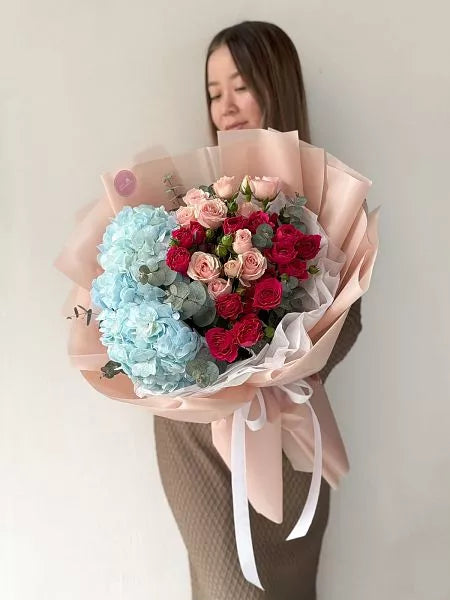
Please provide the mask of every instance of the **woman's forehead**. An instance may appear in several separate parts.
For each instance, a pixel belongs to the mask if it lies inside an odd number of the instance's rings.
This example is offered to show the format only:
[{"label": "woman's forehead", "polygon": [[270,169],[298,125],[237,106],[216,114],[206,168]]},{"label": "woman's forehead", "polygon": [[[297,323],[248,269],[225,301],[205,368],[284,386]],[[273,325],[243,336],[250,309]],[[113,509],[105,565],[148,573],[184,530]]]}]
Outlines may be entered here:
[{"label": "woman's forehead", "polygon": [[234,79],[240,76],[233,58],[227,46],[225,45],[220,47],[211,54],[208,61],[208,85],[216,85],[224,80],[230,79]]}]

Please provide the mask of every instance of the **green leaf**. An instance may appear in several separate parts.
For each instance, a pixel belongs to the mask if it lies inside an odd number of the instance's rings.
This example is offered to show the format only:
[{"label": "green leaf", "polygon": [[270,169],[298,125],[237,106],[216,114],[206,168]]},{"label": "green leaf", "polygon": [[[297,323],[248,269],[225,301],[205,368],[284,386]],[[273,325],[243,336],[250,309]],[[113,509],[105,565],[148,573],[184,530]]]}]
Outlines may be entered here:
[{"label": "green leaf", "polygon": [[291,223],[295,228],[299,230],[306,235],[307,231],[306,225],[297,219],[293,219],[292,218]]},{"label": "green leaf", "polygon": [[[265,248],[268,240],[262,235],[256,234],[252,236],[252,242],[253,246],[259,249],[261,249]],[[269,241],[271,244],[270,240]]]},{"label": "green leaf", "polygon": [[271,327],[272,326],[268,326],[264,328],[264,333],[266,337],[266,338],[271,339],[273,338],[275,332],[275,328]]},{"label": "green leaf", "polygon": [[196,357],[195,359],[189,361],[186,365],[186,372],[188,376],[194,377],[194,373],[200,369],[201,365],[204,361]]},{"label": "green leaf", "polygon": [[161,287],[164,283],[165,279],[165,274],[163,270],[158,270],[160,271],[153,272],[148,275],[148,283],[157,287]]},{"label": "green leaf", "polygon": [[123,370],[121,368],[121,364],[117,362],[113,361],[110,361],[107,363],[102,367],[101,368],[101,373],[102,371],[104,377],[108,379],[112,379],[116,374],[123,373]]},{"label": "green leaf", "polygon": [[297,193],[294,202],[296,206],[300,206],[302,207],[306,205],[307,203],[307,198],[298,194]]},{"label": "green leaf", "polygon": [[188,298],[190,301],[198,303],[202,306],[206,303],[207,299],[207,292],[205,287],[200,281],[194,281],[189,284],[188,289]]},{"label": "green leaf", "polygon": [[291,298],[290,300],[291,306],[293,311],[298,312],[303,312],[304,307],[303,306],[302,299],[300,298]]},{"label": "green leaf", "polygon": [[169,290],[171,294],[177,297],[184,299],[188,297],[189,293],[189,285],[183,282],[178,282],[170,285]]},{"label": "green leaf", "polygon": [[194,377],[198,386],[204,388],[211,386],[218,378],[220,373],[218,366],[212,361],[209,361],[202,364],[201,368],[197,371]]},{"label": "green leaf", "polygon": [[199,327],[206,327],[212,324],[216,316],[216,310],[215,305],[213,300],[211,298],[211,302],[208,300],[198,312],[194,314],[193,319],[194,323]]},{"label": "green leaf", "polygon": [[171,294],[167,292],[167,296],[163,301],[164,303],[169,304],[171,305],[173,309],[177,311],[181,311],[183,305],[184,299],[177,296]]},{"label": "green leaf", "polygon": [[184,300],[180,309],[182,316],[183,319],[187,319],[192,317],[195,314],[201,309],[201,305],[198,304],[188,299]]},{"label": "green leaf", "polygon": [[287,287],[288,285],[289,290],[293,290],[298,287],[299,283],[299,281],[296,277],[292,276],[290,276],[287,282]]},{"label": "green leaf", "polygon": [[234,216],[236,212],[238,207],[237,202],[234,200],[227,204],[228,210],[228,215],[230,216]]},{"label": "green leaf", "polygon": [[175,282],[176,278],[177,280],[178,273],[174,271],[172,271],[169,267],[165,266],[168,268],[164,268],[163,271],[165,275],[165,279],[163,285],[168,286]]},{"label": "green leaf", "polygon": [[190,318],[201,310],[207,301],[207,293],[205,287],[201,282],[193,281],[187,287],[188,293],[184,300],[182,307],[182,315],[184,319]]},{"label": "green leaf", "polygon": [[306,295],[306,291],[302,288],[298,288],[294,290],[291,295],[291,299],[301,299],[305,297]]},{"label": "green leaf", "polygon": [[289,216],[292,220],[292,218],[296,218],[300,219],[303,215],[303,208],[300,206],[291,205],[291,206],[286,207],[285,211],[285,215]]},{"label": "green leaf", "polygon": [[270,238],[272,238],[274,234],[273,228],[269,225],[266,223],[262,223],[264,224],[259,225],[256,231],[256,234],[266,236]]}]

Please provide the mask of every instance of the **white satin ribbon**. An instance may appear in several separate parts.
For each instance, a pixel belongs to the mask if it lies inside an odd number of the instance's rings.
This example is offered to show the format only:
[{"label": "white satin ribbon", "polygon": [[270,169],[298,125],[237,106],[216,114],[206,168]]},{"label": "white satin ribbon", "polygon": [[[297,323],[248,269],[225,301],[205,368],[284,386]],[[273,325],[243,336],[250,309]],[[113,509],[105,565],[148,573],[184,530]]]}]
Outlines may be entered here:
[{"label": "white satin ribbon", "polygon": [[[234,412],[232,427],[231,454],[231,468],[233,509],[237,550],[240,565],[245,579],[257,587],[263,590],[257,570],[251,531],[246,472],[246,443],[245,430],[246,426],[253,431],[258,431],[265,425],[267,418],[265,401],[261,389],[257,389],[256,394],[259,404],[260,412],[259,417],[253,420],[248,419],[252,401]],[[322,472],[322,448],[320,426],[316,415],[309,401],[313,392],[311,387],[304,379],[291,384],[279,386],[288,396],[293,403],[300,404],[305,403],[311,411],[314,435],[314,453],[313,472],[308,496],[300,518],[287,538],[288,541],[306,535],[313,520],[319,497]]]},{"label": "white satin ribbon", "polygon": [[243,407],[235,411],[232,426],[231,461],[231,465],[233,510],[237,551],[241,569],[245,579],[262,590],[264,589],[260,581],[255,560],[251,530],[247,487],[246,464],[246,447],[245,428],[247,424],[252,431],[260,430],[265,424],[267,419],[265,402],[262,392],[258,388],[257,397],[260,407],[260,416],[254,420],[247,420],[251,405],[251,401]]},{"label": "white satin ribbon", "polygon": [[306,381],[302,380],[286,386],[279,386],[289,397],[291,401],[297,404],[305,403],[310,410],[313,424],[314,442],[314,456],[312,477],[308,494],[304,507],[299,519],[291,532],[287,538],[288,541],[302,537],[306,535],[309,529],[315,514],[319,497],[322,477],[322,445],[320,425],[318,419],[312,406],[309,401],[313,393],[311,386]]}]

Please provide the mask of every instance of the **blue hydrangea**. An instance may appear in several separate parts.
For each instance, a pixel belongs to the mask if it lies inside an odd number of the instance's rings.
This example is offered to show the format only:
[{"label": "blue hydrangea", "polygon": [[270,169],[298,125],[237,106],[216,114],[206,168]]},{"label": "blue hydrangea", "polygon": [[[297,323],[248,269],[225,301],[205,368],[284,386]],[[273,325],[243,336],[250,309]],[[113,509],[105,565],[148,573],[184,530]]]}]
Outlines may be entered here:
[{"label": "blue hydrangea", "polygon": [[167,212],[163,207],[156,207],[149,205],[141,205],[133,208],[124,207],[107,228],[103,237],[103,243],[99,246],[100,254],[98,258],[100,264],[104,270],[110,272],[129,273],[137,279],[137,273],[139,266],[146,265],[152,270],[156,269],[159,263],[164,261],[172,231],[177,225],[175,217]]},{"label": "blue hydrangea", "polygon": [[170,305],[155,301],[144,301],[139,304],[132,302],[122,302],[117,310],[105,309],[99,316],[102,343],[107,347],[110,359],[121,364],[122,369],[136,385],[142,385],[153,393],[166,393],[190,385],[193,381],[186,373],[187,362],[195,358],[203,343],[201,336],[179,319],[179,313],[175,312]]},{"label": "blue hydrangea", "polygon": [[103,237],[98,261],[105,271],[93,281],[91,293],[93,303],[102,310],[98,318],[102,335],[101,341],[107,348],[109,358],[121,364],[121,369],[138,385],[143,385],[154,393],[170,392],[191,384],[192,380],[186,373],[186,364],[195,357],[203,343],[203,338],[180,320],[180,315],[168,304],[162,302],[166,295],[163,289],[139,282],[139,268],[144,264],[153,272],[165,261],[172,230],[177,226],[175,218],[162,207],[143,205],[134,208],[126,207],[122,209],[107,228]]}]

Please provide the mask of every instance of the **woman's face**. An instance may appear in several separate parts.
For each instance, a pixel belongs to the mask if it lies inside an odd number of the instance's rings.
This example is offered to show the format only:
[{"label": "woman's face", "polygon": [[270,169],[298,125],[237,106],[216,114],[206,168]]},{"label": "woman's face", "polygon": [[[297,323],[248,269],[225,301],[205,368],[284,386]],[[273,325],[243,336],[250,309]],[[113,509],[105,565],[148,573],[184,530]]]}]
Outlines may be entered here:
[{"label": "woman's face", "polygon": [[263,119],[262,112],[255,98],[240,75],[227,45],[223,45],[213,52],[209,58],[207,67],[208,81],[208,89],[211,100],[210,111],[212,121],[218,130],[259,128],[263,127]]}]

